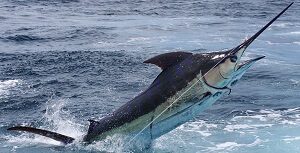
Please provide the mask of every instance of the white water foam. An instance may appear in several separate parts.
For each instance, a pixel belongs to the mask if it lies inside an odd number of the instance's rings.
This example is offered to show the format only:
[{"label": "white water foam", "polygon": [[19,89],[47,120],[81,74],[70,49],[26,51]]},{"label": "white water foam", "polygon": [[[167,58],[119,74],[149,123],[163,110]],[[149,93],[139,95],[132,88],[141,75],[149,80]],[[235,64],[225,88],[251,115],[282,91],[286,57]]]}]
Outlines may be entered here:
[{"label": "white water foam", "polygon": [[[300,113],[300,109],[298,108],[291,108],[293,109],[279,110],[261,110],[257,112],[253,113],[256,115],[237,116],[231,119],[232,122],[237,123],[249,122],[254,123],[252,122],[259,123],[261,123],[259,125],[253,124],[251,124],[252,128],[263,127],[269,127],[276,124],[285,124],[296,125],[299,123],[299,119],[298,117]],[[229,130],[234,127],[229,126],[225,129]]]},{"label": "white water foam", "polygon": [[294,32],[289,32],[289,34],[296,35],[300,35],[300,31],[292,31]]},{"label": "white water foam", "polygon": [[223,129],[226,131],[231,132],[242,130],[246,130],[248,131],[253,130],[253,131],[259,128],[271,127],[274,125],[272,124],[235,124],[233,125],[225,125],[227,126]]},{"label": "white water foam", "polygon": [[203,120],[199,120],[194,122],[189,122],[186,124],[184,124],[178,127],[177,129],[180,130],[187,132],[195,132],[199,134],[203,137],[207,137],[213,135],[210,132],[211,129],[216,129],[217,127],[217,125],[215,124],[208,123]]},{"label": "white water foam", "polygon": [[248,144],[233,142],[226,142],[217,144],[213,147],[210,147],[206,150],[210,152],[214,152],[219,151],[217,152],[224,151],[231,151],[237,148],[244,147],[253,147],[258,145],[262,143],[263,141],[259,139],[257,139],[253,142]]},{"label": "white water foam", "polygon": [[300,140],[300,136],[293,137],[289,136],[289,137],[283,139],[284,141],[288,141],[288,142],[292,141],[296,141]]},{"label": "white water foam", "polygon": [[[163,152],[172,152],[178,150],[184,152],[188,152],[197,150],[200,152],[209,152],[213,153],[220,152],[242,152],[248,150],[250,148],[264,151],[268,151],[264,146],[269,146],[275,143],[279,143],[281,145],[296,144],[300,141],[298,130],[300,127],[300,108],[289,108],[291,109],[273,110],[269,109],[259,110],[248,110],[242,115],[238,115],[229,120],[218,121],[213,124],[206,121],[200,120],[193,122],[189,122],[177,128],[168,134],[164,135],[155,142],[154,149],[163,150]],[[289,131],[282,131],[282,127],[290,129]],[[167,146],[171,146],[175,144],[174,149]],[[293,151],[295,148],[291,148]]]},{"label": "white water foam", "polygon": [[289,26],[293,26],[293,24],[291,23],[286,23],[288,22],[284,23],[275,23],[271,26],[274,26],[282,28]]},{"label": "white water foam", "polygon": [[293,43],[295,42],[278,42],[264,41],[269,45],[282,45],[283,44],[288,45]]},{"label": "white water foam", "polygon": [[295,44],[300,45],[300,42],[292,42]]},{"label": "white water foam", "polygon": [[147,42],[151,39],[147,37],[134,37],[132,38],[128,38],[130,39],[126,42],[131,42],[129,43],[134,42]]},{"label": "white water foam", "polygon": [[10,90],[17,86],[18,85],[19,85],[23,82],[20,80],[0,80],[0,97],[6,96],[10,94]]},{"label": "white water foam", "polygon": [[273,35],[288,37],[298,37],[300,35],[300,31],[293,31],[295,32],[291,32],[279,33]]}]

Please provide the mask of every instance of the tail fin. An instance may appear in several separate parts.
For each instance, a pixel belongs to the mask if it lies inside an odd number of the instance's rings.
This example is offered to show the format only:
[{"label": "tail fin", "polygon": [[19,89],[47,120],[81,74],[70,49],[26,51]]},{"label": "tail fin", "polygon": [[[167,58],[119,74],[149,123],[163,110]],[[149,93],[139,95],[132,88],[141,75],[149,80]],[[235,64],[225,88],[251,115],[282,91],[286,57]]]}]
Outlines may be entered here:
[{"label": "tail fin", "polygon": [[71,137],[67,136],[57,133],[41,129],[34,128],[32,127],[16,126],[17,127],[13,127],[6,129],[10,131],[12,130],[15,131],[24,131],[40,135],[50,138],[63,143],[65,144],[69,144],[73,142],[75,139]]}]

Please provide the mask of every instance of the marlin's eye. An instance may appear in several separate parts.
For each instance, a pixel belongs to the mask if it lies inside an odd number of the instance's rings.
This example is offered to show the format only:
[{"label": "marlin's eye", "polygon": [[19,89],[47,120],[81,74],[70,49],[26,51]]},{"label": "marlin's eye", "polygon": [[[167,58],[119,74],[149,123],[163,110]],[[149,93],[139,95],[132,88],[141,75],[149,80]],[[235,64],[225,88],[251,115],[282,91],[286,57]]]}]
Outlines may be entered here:
[{"label": "marlin's eye", "polygon": [[233,55],[229,57],[231,62],[235,63],[237,60],[238,59],[236,55]]}]

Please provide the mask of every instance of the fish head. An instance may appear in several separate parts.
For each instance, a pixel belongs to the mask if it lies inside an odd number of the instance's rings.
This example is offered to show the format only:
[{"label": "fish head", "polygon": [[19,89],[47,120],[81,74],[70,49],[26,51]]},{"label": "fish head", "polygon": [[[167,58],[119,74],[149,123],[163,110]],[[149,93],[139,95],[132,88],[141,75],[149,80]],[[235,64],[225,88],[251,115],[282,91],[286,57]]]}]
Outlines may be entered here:
[{"label": "fish head", "polygon": [[[211,53],[210,57],[211,61],[211,69],[207,70],[205,74],[203,74],[204,78],[208,85],[218,88],[221,88],[226,87],[232,82],[233,82],[241,77],[238,76],[241,76],[257,61],[265,57],[266,56],[259,56],[259,57],[244,61],[242,58],[244,54],[246,49],[250,44],[251,43],[246,43],[251,39],[249,39],[237,47],[226,51],[221,52],[217,52]],[[250,41],[253,42],[253,40]]]},{"label": "fish head", "polygon": [[241,62],[236,66],[237,68],[232,74],[231,80],[228,82],[228,86],[226,87],[230,87],[229,88],[235,85],[238,80],[240,80],[244,73],[252,66],[258,61],[264,58],[266,56],[258,56],[260,57],[253,58],[249,60],[246,60]]}]

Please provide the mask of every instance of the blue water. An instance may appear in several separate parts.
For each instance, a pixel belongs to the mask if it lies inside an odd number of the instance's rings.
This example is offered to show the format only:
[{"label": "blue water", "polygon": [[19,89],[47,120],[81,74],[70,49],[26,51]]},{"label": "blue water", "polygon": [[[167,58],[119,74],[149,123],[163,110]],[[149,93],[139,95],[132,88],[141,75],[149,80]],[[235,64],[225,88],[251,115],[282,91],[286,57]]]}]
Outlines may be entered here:
[{"label": "blue water", "polygon": [[[273,0],[263,1],[256,0],[228,1],[200,1],[182,0],[150,1],[137,0],[129,1],[109,0],[105,1],[89,0],[2,0],[0,4],[0,149],[0,153],[13,152],[124,152],[122,139],[117,136],[112,136],[103,141],[87,146],[83,145],[79,142],[89,126],[87,120],[93,118],[97,120],[116,109],[148,87],[160,71],[158,67],[141,63],[146,59],[159,54],[173,51],[186,50],[196,53],[214,51],[234,47],[255,32],[291,2],[286,0],[280,1]],[[194,152],[217,153],[265,153],[300,152],[300,35],[300,2],[296,1],[294,5],[256,40],[247,50],[246,59],[257,54],[267,56],[247,72],[242,79],[234,88],[231,95],[224,97],[194,119],[156,140],[149,152]],[[79,141],[65,147],[57,142],[43,137],[6,131],[7,127],[20,124],[44,128],[74,137]]]}]

